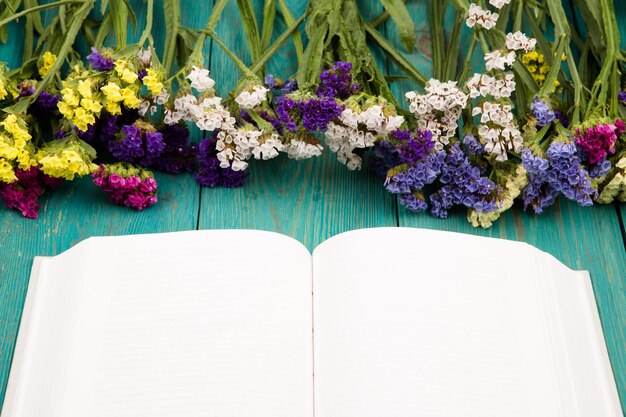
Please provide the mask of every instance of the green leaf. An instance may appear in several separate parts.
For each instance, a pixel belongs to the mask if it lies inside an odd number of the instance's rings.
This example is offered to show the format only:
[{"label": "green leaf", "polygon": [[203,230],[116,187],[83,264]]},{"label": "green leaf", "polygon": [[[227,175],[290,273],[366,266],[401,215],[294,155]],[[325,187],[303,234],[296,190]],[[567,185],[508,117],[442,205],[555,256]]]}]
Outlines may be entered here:
[{"label": "green leaf", "polygon": [[376,29],[372,28],[369,24],[365,23],[365,28],[367,33],[381,48],[396,64],[401,69],[411,77],[419,86],[424,87],[429,79],[425,76],[418,70],[400,53],[381,35],[380,35]]},{"label": "green leaf", "polygon": [[[30,15],[29,16],[30,19],[32,19],[32,23],[35,29],[39,34],[43,33],[44,29],[40,13],[37,12]],[[38,0],[24,0],[24,7],[27,8],[31,8],[36,7],[39,5],[37,1]]]},{"label": "green leaf", "polygon": [[215,3],[208,21],[203,31],[201,31],[194,46],[192,55],[199,59],[202,55],[202,50],[208,33],[212,33],[215,29],[225,7],[229,0],[217,0],[217,2]]},{"label": "green leaf", "polygon": [[165,23],[166,35],[163,57],[163,66],[168,74],[171,72],[176,51],[176,41],[180,26],[180,2],[177,0],[164,0]]},{"label": "green leaf", "polygon": [[[284,22],[287,27],[292,27],[295,22],[295,19],[289,8],[284,0],[278,0],[278,2]],[[293,31],[293,41],[297,59],[299,66],[302,62],[303,54],[304,49],[302,39],[299,31]]]},{"label": "green leaf", "polygon": [[265,0],[264,4],[263,15],[263,22],[261,39],[261,43],[262,49],[266,49],[269,45],[271,39],[272,31],[276,14],[276,5],[274,0]]},{"label": "green leaf", "polygon": [[126,44],[128,32],[128,21],[129,15],[127,5],[124,0],[110,0],[109,9],[109,14],[111,15],[111,19],[116,39],[116,45],[123,48]]},{"label": "green leaf", "polygon": [[449,0],[439,0],[435,1],[431,1],[429,8],[431,41],[432,61],[434,76],[437,79],[442,80],[444,76],[444,66],[445,32],[443,20],[448,1]]},{"label": "green leaf", "polygon": [[[413,53],[413,48],[416,41],[415,28],[413,21],[403,1],[401,0],[381,0],[382,5],[389,14],[394,23],[396,24],[400,38],[405,48],[409,53]],[[444,4],[442,8],[445,10],[445,4],[448,0],[439,0],[435,1],[431,1],[431,9],[435,4],[438,5]],[[433,22],[431,20],[431,26],[434,26]],[[444,29],[440,28],[442,32],[442,34]]]},{"label": "green leaf", "polygon": [[556,45],[555,53],[550,55],[553,61],[544,83],[539,92],[539,96],[546,96],[554,90],[557,77],[560,71],[561,64],[561,58],[563,55],[569,39],[567,34],[563,33],[559,38]]},{"label": "green leaf", "polygon": [[457,69],[460,45],[460,36],[464,25],[465,17],[458,9],[455,13],[455,24],[450,39],[449,45],[446,52],[444,69],[443,80],[450,80],[454,78]]},{"label": "green leaf", "polygon": [[308,46],[304,52],[303,61],[303,65],[300,65],[298,70],[297,77],[298,85],[302,88],[306,88],[315,84],[317,76],[320,73],[322,65],[322,55],[324,48],[324,41],[329,29],[329,24],[325,20],[322,25],[317,28],[310,37]]},{"label": "green leaf", "polygon": [[243,28],[246,34],[248,42],[248,45],[251,55],[253,61],[257,59],[261,54],[261,40],[259,34],[256,18],[251,0],[237,0],[238,5],[242,20]]},{"label": "green leaf", "polygon": [[286,40],[290,36],[296,31],[298,30],[299,25],[303,22],[306,17],[308,13],[306,11],[300,18],[293,23],[291,27],[290,27],[273,42],[270,48],[266,49],[262,56],[256,61],[254,63],[250,68],[252,72],[257,73],[272,55],[274,55]]},{"label": "green leaf", "polygon": [[[19,8],[21,4],[21,0],[4,0],[2,3],[5,7],[3,11],[0,14],[0,21],[3,21],[8,18],[12,16],[17,14],[16,12],[18,8]],[[0,40],[2,43],[6,43],[8,39],[8,28],[4,27],[4,24],[0,23]],[[9,21],[14,20],[10,19]]]},{"label": "green leaf", "polygon": [[106,14],[104,17],[102,22],[98,30],[94,43],[94,47],[99,49],[103,47],[105,41],[112,28],[111,19],[110,14]]},{"label": "green leaf", "polygon": [[146,19],[145,27],[141,37],[139,41],[139,46],[143,46],[148,39],[151,34],[152,26],[153,22],[153,18],[154,0],[147,0],[147,4]]}]

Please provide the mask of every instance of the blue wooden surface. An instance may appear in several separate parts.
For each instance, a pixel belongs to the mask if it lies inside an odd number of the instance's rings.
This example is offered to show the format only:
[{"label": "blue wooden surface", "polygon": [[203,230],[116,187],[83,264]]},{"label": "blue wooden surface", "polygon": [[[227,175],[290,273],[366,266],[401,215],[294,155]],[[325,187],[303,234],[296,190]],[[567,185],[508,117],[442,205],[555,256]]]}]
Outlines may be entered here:
[{"label": "blue wooden surface", "polygon": [[[449,220],[438,220],[423,214],[407,213],[383,187],[380,180],[365,172],[349,172],[329,154],[311,161],[293,161],[282,158],[265,163],[253,164],[248,184],[240,189],[200,189],[190,176],[173,177],[158,173],[160,203],[140,213],[110,205],[102,194],[86,179],[65,185],[59,190],[44,197],[39,221],[25,219],[15,212],[0,207],[0,401],[4,396],[10,363],[26,290],[32,258],[37,255],[56,255],[89,236],[216,228],[253,228],[276,231],[298,239],[311,249],[327,238],[343,231],[364,227],[389,226],[420,227],[455,231],[526,241],[551,253],[572,268],[586,269],[591,272],[603,326],[623,406],[626,410],[626,254],[624,237],[620,228],[626,215],[625,206],[608,206],[583,209],[563,201],[539,217],[523,213],[518,206],[488,230],[474,229],[467,223],[463,212],[454,212]],[[226,95],[239,77],[238,70],[219,48],[208,41],[204,48],[206,61],[221,93]],[[216,30],[225,43],[248,63],[249,59],[234,0],[228,5]],[[417,26],[417,53],[407,57],[424,71],[429,73],[427,7],[425,2],[410,2],[409,6]],[[212,8],[212,2],[193,2],[193,7],[182,7],[182,23],[196,29],[204,26]],[[284,76],[294,73],[296,65],[293,47],[288,45],[268,64],[269,71]],[[8,61],[14,68],[19,62],[21,43],[16,41],[0,47],[0,61]],[[362,0],[360,4],[368,17],[372,18],[382,11],[377,1]],[[392,23],[388,22],[378,28],[398,46],[399,42]],[[404,80],[391,86],[398,97],[416,86]],[[163,27],[162,1],[155,1],[155,28]],[[399,73],[380,53],[375,55],[387,74]],[[296,17],[303,12],[305,2],[290,0],[288,4]],[[132,0],[140,22],[145,5],[139,0]],[[626,10],[618,8],[618,18],[622,28],[626,28]],[[19,23],[9,27],[12,39],[20,39]],[[154,30],[158,48],[165,38],[165,31]],[[284,27],[278,12],[276,25]],[[262,1],[256,1],[260,13]]]}]

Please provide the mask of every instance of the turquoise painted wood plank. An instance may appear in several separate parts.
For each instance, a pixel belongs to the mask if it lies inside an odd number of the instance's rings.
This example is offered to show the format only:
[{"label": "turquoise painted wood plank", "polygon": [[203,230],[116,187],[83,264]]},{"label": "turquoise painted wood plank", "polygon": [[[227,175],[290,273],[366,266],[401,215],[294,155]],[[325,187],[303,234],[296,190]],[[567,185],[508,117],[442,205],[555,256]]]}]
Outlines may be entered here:
[{"label": "turquoise painted wood plank", "polygon": [[[243,188],[232,190],[220,188],[202,190],[202,201],[199,220],[199,229],[222,228],[249,228],[276,231],[293,237],[301,241],[310,249],[329,237],[344,231],[363,227],[396,226],[395,199],[384,191],[375,177],[362,172],[350,172],[335,160],[334,155],[326,154],[322,158],[306,161],[293,161],[282,157],[272,161],[252,162],[248,182]],[[238,26],[239,14],[232,2],[227,7],[217,29],[219,35],[246,63],[250,60],[245,44],[245,35],[239,31],[229,31],[225,28]],[[218,47],[214,46],[211,62],[212,71],[224,77],[215,79],[222,94],[232,88],[240,73]],[[278,76],[290,76],[294,67],[295,54],[288,52],[273,59],[269,66]],[[287,2],[295,16],[302,8],[301,2],[294,0]],[[256,10],[261,10],[262,2],[256,1]]]},{"label": "turquoise painted wood plank", "polygon": [[94,235],[114,235],[191,230],[195,229],[199,205],[199,189],[191,176],[174,177],[166,174],[157,174],[160,203],[142,212],[111,205],[101,191],[86,178],[67,184],[43,197],[39,220],[24,219],[20,214],[5,207],[0,207],[0,272],[0,358],[0,404],[3,400],[15,341],[27,288],[33,257],[56,255],[82,240]]},{"label": "turquoise painted wood plank", "polygon": [[592,208],[581,208],[569,202],[562,201],[539,216],[523,212],[518,206],[506,214],[490,229],[473,228],[466,220],[464,212],[456,211],[447,220],[436,219],[422,213],[411,213],[401,207],[399,211],[399,225],[405,227],[416,227],[445,230],[492,237],[496,237],[527,242],[553,255],[565,264],[574,269],[584,269],[590,271],[605,336],[623,407],[626,411],[626,253],[620,230],[619,219],[613,206],[599,206]]}]

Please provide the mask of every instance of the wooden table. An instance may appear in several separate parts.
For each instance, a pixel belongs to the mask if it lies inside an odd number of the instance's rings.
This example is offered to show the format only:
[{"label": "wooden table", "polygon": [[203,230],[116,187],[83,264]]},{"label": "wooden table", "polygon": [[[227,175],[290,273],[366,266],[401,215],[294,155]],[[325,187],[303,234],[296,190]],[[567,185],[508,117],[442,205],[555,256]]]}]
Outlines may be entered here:
[{"label": "wooden table", "polygon": [[[324,240],[340,232],[365,227],[394,226],[432,228],[525,241],[554,255],[571,268],[590,270],[603,327],[623,407],[626,411],[626,257],[624,229],[626,207],[614,205],[585,208],[563,201],[549,209],[541,216],[530,215],[517,208],[509,212],[490,229],[475,229],[466,222],[464,212],[455,211],[447,221],[408,212],[398,204],[394,196],[385,191],[380,180],[368,172],[349,172],[327,153],[322,159],[295,162],[285,158],[253,164],[248,184],[239,190],[200,188],[189,175],[177,177],[157,173],[160,201],[156,206],[139,213],[109,204],[104,195],[87,178],[67,184],[44,198],[39,220],[29,220],[5,208],[0,209],[0,403],[3,398],[33,257],[37,255],[56,255],[89,236],[163,232],[183,230],[225,228],[250,228],[276,231],[298,239],[311,249]],[[206,42],[205,55],[222,94],[232,88],[240,73],[218,46]],[[239,27],[235,1],[227,6],[216,32],[232,49],[249,62],[243,31],[232,31],[231,27]],[[182,10],[182,25],[201,29],[205,24],[212,6],[198,1],[194,8]],[[287,76],[295,71],[296,65],[292,48],[286,46],[270,64],[269,71]],[[0,46],[0,60],[9,61],[15,68],[20,44]],[[380,14],[380,5],[375,1],[362,1],[369,17]],[[413,16],[427,16],[425,1],[410,5]],[[427,71],[429,58],[416,53],[408,58]],[[304,11],[304,1],[288,1],[296,17]],[[403,82],[392,86],[399,97],[413,85]],[[145,8],[142,1],[133,1],[140,24]],[[155,27],[164,27],[162,13],[157,1]],[[387,24],[381,30],[397,43],[393,25]],[[157,45],[162,43],[165,31],[155,31]],[[420,40],[428,33],[423,22],[418,29]],[[379,56],[391,75],[395,73],[392,65]],[[12,26],[11,35],[19,34],[17,26]],[[626,22],[626,12],[618,18]],[[511,260],[511,268],[515,268],[515,260]]]}]

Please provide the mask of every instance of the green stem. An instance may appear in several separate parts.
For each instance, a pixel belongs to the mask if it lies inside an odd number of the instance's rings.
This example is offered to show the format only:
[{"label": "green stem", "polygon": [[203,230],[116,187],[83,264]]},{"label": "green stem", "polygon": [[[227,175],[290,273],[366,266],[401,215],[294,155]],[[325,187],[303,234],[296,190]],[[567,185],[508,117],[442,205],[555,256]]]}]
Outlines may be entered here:
[{"label": "green stem", "polygon": [[203,30],[202,32],[211,37],[214,42],[224,50],[224,51],[231,59],[242,73],[244,74],[245,78],[257,78],[255,74],[227,47],[215,33],[208,31]]},{"label": "green stem", "polygon": [[24,10],[18,13],[12,15],[4,20],[0,21],[0,28],[10,22],[28,14],[52,8],[59,7],[69,4],[82,3],[90,2],[88,0],[64,0],[56,2],[38,6]]},{"label": "green stem", "polygon": [[143,46],[150,35],[152,28],[153,14],[154,0],[147,0],[148,6],[147,4],[146,22],[146,26],[139,41],[139,46]]}]

